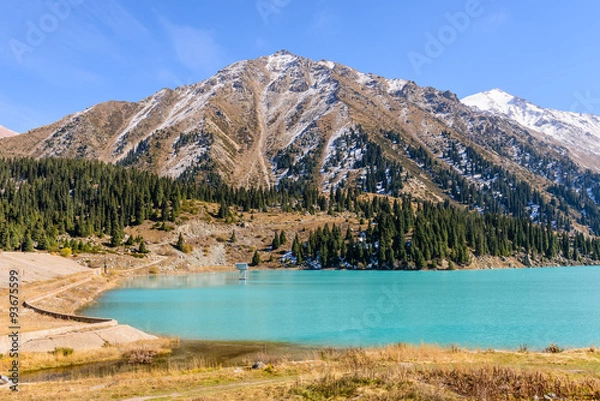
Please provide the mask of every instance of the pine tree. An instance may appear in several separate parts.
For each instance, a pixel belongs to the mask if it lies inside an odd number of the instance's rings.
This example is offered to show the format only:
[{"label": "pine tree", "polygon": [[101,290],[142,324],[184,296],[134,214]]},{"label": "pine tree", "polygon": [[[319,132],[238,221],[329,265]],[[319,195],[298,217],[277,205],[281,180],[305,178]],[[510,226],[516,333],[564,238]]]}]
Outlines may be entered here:
[{"label": "pine tree", "polygon": [[296,263],[299,265],[303,263],[302,250],[300,242],[297,233],[293,240],[291,252],[292,250],[292,256],[296,258]]},{"label": "pine tree", "polygon": [[112,247],[116,247],[120,246],[124,238],[124,233],[122,228],[119,223],[115,221],[112,226],[111,233],[111,245]]},{"label": "pine tree", "polygon": [[272,250],[277,250],[280,246],[280,238],[276,231],[274,237],[271,244]]},{"label": "pine tree", "polygon": [[169,208],[166,199],[163,199],[161,206],[161,219],[164,223],[165,222],[169,220]]},{"label": "pine tree", "polygon": [[224,201],[223,200],[220,204],[220,207],[218,213],[218,217],[224,219],[226,219],[229,215],[229,208],[226,202]]},{"label": "pine tree", "polygon": [[416,251],[414,258],[415,260],[415,265],[418,270],[425,268],[427,263],[423,255],[420,251]]},{"label": "pine tree", "polygon": [[256,266],[260,264],[261,262],[260,256],[257,250],[256,249],[253,255],[251,264],[252,266]]},{"label": "pine tree", "polygon": [[22,251],[25,252],[33,252],[34,250],[34,244],[30,234],[28,232],[25,236],[25,237],[22,244]]},{"label": "pine tree", "polygon": [[185,248],[185,241],[182,233],[180,231],[179,235],[178,240],[176,244],[176,248],[181,251],[183,252]]},{"label": "pine tree", "polygon": [[563,257],[567,259],[570,259],[571,255],[570,246],[570,242],[569,237],[567,233],[563,233],[562,242],[562,249]]},{"label": "pine tree", "polygon": [[47,237],[44,233],[44,236],[43,234],[38,242],[37,247],[40,250],[48,250],[49,248],[49,242]]},{"label": "pine tree", "polygon": [[138,252],[139,253],[144,254],[149,253],[149,250],[147,248],[144,240],[142,240],[139,245]]},{"label": "pine tree", "polygon": [[547,249],[546,247],[545,254],[546,258],[551,259],[555,257],[556,255],[556,244],[554,239],[550,232],[549,231],[547,242]]}]

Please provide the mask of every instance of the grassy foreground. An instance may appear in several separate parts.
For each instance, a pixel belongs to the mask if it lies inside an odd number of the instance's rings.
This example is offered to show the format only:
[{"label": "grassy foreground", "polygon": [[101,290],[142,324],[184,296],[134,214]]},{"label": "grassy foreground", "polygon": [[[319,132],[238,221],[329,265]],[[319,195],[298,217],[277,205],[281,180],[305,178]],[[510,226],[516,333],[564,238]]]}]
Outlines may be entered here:
[{"label": "grassy foreground", "polygon": [[[101,378],[83,378],[64,381],[24,384],[20,387],[19,400],[137,400],[413,400],[529,400],[559,399],[600,400],[600,351],[593,349],[546,353],[461,350],[457,347],[415,346],[399,344],[383,348],[312,351],[310,358],[299,361],[289,360],[283,355],[259,354],[238,366],[224,367],[208,362],[199,355],[187,363],[142,368]],[[74,353],[68,356],[57,356],[57,364],[66,365],[71,357],[78,362],[82,358]],[[251,369],[249,364],[259,359],[266,364],[258,369]],[[35,368],[36,360],[30,359],[29,369]],[[5,399],[7,394],[1,389],[0,399]],[[40,364],[48,367],[48,360],[44,359]]]}]

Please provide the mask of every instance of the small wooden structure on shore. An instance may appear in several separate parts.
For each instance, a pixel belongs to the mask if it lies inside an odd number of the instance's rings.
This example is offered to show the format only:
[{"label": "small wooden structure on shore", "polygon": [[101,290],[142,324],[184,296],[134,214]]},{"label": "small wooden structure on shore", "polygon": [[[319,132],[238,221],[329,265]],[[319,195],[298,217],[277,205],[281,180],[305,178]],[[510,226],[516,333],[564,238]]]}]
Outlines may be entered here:
[{"label": "small wooden structure on shore", "polygon": [[239,280],[247,280],[248,263],[236,263],[235,266],[236,269],[240,271],[240,275]]}]

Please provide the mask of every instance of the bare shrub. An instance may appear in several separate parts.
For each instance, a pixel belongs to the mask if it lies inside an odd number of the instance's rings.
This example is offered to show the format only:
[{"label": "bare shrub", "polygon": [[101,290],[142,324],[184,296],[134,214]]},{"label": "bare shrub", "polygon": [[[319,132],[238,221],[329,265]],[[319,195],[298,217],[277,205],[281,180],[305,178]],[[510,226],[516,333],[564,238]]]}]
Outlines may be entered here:
[{"label": "bare shrub", "polygon": [[564,350],[557,345],[553,343],[544,349],[544,352],[549,353],[559,353],[563,351]]},{"label": "bare shrub", "polygon": [[151,364],[158,353],[154,350],[147,349],[141,348],[137,348],[139,349],[135,349],[128,351],[123,354],[123,358],[128,364],[135,365]]},{"label": "bare shrub", "polygon": [[600,381],[589,379],[579,381],[561,376],[556,376],[548,373],[531,371],[521,371],[509,368],[497,367],[480,367],[482,368],[446,369],[435,369],[421,373],[422,380],[430,384],[440,385],[458,394],[471,399],[502,400],[507,399],[518,400],[541,399],[598,399],[600,395]]},{"label": "bare shrub", "polygon": [[49,351],[50,354],[57,355],[68,356],[74,353],[74,349],[73,348],[65,347],[55,347],[53,351]]}]

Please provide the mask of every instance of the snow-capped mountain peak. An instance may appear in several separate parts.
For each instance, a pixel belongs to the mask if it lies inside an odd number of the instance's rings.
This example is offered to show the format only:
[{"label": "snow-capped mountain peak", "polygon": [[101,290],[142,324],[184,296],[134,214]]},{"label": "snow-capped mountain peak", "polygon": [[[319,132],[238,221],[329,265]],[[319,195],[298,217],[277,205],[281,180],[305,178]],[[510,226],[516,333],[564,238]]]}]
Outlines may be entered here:
[{"label": "snow-capped mountain peak", "polygon": [[504,114],[508,114],[511,105],[517,98],[499,89],[492,89],[492,90],[479,93],[462,99],[462,102],[472,107],[476,107],[482,111],[487,111],[500,112]]},{"label": "snow-capped mountain peak", "polygon": [[266,67],[269,71],[274,72],[281,72],[288,68],[289,65],[294,63],[299,60],[299,57],[293,54],[286,50],[281,50],[271,55],[266,57],[267,61]]},{"label": "snow-capped mountain peak", "polygon": [[600,116],[570,112],[544,108],[536,105],[526,100],[507,93],[499,89],[494,89],[463,98],[461,102],[475,109],[508,118],[523,126],[553,139],[571,151],[580,164],[585,167],[597,168],[598,160],[600,156]]}]

